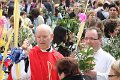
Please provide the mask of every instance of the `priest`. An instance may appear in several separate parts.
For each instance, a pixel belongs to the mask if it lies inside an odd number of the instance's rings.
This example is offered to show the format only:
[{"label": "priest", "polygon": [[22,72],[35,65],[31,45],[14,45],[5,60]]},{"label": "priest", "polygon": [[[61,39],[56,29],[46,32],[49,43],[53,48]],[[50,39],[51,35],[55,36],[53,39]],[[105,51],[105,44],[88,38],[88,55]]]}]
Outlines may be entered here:
[{"label": "priest", "polygon": [[[63,58],[63,56],[58,52],[52,48],[51,43],[53,39],[53,33],[51,28],[49,28],[51,27],[45,24],[43,24],[39,25],[36,29],[35,37],[37,44],[37,45],[32,48],[29,53],[28,57],[28,61],[30,65],[28,65],[29,67],[28,66],[28,70],[27,72],[29,72],[25,74],[27,74],[26,76],[23,74],[20,75],[20,79],[14,79],[16,80],[20,80],[24,77],[23,76],[27,79],[24,80],[60,80],[58,76],[58,74],[56,68],[56,62],[59,58]],[[6,80],[14,80],[13,77],[13,76],[10,72],[8,79]],[[26,67],[27,66],[22,65],[24,66],[22,67]],[[18,62],[20,63],[23,61]],[[26,72],[25,71],[22,71],[22,72]],[[25,70],[24,68],[22,70],[24,69]]]},{"label": "priest", "polygon": [[35,37],[37,44],[36,46],[32,48],[29,54],[30,64],[31,76],[31,80],[59,80],[58,74],[56,68],[55,69],[56,62],[58,59],[64,57],[61,54],[52,48],[51,43],[53,39],[53,33],[51,28],[49,28],[51,27],[45,24],[40,24],[42,25],[39,25],[36,29]]}]

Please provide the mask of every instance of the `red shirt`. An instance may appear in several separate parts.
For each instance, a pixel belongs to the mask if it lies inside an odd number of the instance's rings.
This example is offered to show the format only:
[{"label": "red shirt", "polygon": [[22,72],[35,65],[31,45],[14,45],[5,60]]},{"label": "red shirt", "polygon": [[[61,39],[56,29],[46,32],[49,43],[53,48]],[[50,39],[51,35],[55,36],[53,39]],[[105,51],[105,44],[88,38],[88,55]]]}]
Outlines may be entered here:
[{"label": "red shirt", "polygon": [[53,49],[51,52],[42,52],[40,48],[37,46],[33,47],[33,48],[30,52],[29,58],[30,56],[30,62],[31,76],[31,80],[59,80],[58,74],[55,67],[57,59],[64,57],[58,52]]}]

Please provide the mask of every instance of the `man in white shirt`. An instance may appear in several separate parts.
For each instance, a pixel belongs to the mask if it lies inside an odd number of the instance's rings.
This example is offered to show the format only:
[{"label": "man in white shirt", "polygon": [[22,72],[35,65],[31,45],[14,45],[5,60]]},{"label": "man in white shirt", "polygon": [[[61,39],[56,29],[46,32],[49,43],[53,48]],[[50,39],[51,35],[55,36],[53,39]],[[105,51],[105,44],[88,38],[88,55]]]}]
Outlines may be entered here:
[{"label": "man in white shirt", "polygon": [[114,57],[113,57],[108,53],[102,50],[101,46],[102,40],[102,31],[101,33],[100,29],[95,28],[91,27],[92,28],[88,28],[86,31],[85,36],[85,43],[90,46],[93,47],[94,51],[95,65],[94,69],[85,73],[87,75],[88,75],[97,80],[108,80],[108,74],[110,70],[111,64],[115,61]]}]

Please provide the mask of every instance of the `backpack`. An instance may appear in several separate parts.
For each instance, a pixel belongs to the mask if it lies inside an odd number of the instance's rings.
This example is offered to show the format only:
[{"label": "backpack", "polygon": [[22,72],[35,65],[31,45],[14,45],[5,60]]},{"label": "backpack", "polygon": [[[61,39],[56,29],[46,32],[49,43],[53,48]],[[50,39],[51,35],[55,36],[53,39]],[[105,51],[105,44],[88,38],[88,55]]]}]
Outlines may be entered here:
[{"label": "backpack", "polygon": [[97,12],[97,17],[101,20],[102,20],[106,19],[102,13],[103,10],[102,9]]}]

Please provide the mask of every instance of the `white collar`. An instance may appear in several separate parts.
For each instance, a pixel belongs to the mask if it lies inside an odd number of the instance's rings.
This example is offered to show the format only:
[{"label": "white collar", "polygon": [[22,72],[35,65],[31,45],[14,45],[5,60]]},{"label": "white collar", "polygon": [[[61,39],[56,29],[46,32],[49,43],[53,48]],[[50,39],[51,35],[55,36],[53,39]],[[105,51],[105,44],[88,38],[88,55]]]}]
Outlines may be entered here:
[{"label": "white collar", "polygon": [[42,52],[52,52],[53,48],[51,46],[49,51],[48,51],[41,49]]}]

